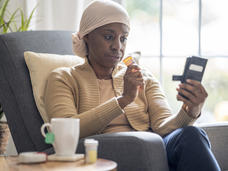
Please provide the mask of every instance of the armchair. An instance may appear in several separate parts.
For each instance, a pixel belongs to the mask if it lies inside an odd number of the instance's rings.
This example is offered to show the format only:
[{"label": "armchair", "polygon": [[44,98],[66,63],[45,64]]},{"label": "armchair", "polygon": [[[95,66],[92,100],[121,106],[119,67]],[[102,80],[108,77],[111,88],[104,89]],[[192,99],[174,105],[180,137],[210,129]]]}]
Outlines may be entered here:
[{"label": "armchair", "polygon": [[[8,123],[17,151],[17,152],[32,151],[44,151],[48,153],[53,153],[53,148],[49,145],[45,144],[44,140],[40,132],[40,128],[43,122],[34,100],[29,72],[24,60],[24,51],[29,51],[58,54],[72,54],[71,33],[70,31],[30,31],[26,32],[19,32],[0,35],[0,102],[6,115]],[[160,171],[168,171],[168,167],[164,145],[161,137],[157,134],[145,132],[124,132],[120,133],[114,133],[90,136],[100,141],[99,142],[98,157],[114,160],[118,163],[118,171],[124,170],[125,171],[147,171],[151,170]],[[228,123],[223,124],[209,125],[203,125],[202,128],[205,129],[208,134],[212,144],[212,149],[223,171],[224,170],[228,170]],[[77,152],[84,152],[83,139],[81,139],[78,147]]]}]

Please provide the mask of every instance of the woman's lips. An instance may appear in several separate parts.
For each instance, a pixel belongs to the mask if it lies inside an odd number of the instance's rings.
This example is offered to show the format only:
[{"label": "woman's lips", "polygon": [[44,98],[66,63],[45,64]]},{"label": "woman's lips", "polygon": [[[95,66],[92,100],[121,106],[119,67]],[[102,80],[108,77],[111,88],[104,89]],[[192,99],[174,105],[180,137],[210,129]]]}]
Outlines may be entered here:
[{"label": "woman's lips", "polygon": [[115,61],[119,61],[120,60],[120,56],[110,56],[111,59]]}]

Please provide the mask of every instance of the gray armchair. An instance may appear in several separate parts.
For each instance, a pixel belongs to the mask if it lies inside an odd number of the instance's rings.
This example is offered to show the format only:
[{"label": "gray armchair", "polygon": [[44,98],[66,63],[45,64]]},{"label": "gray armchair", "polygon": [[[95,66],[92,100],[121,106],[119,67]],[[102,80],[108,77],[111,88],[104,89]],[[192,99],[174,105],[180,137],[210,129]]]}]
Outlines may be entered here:
[{"label": "gray armchair", "polygon": [[[49,153],[53,153],[53,150],[51,146],[44,143],[44,140],[40,132],[40,128],[43,123],[34,101],[29,73],[24,60],[23,53],[28,50],[36,52],[63,54],[72,54],[71,36],[71,32],[67,31],[30,31],[28,32],[20,32],[0,35],[0,104],[2,104],[15,145],[18,152],[31,151],[44,151]],[[118,171],[154,171],[167,171],[168,168],[165,149],[161,137],[154,133],[142,132],[124,132],[118,133],[106,134],[91,136],[99,141],[98,157],[114,160],[118,163]],[[212,149],[223,171],[224,170],[228,170],[228,124],[206,125],[202,126],[207,132],[212,144]],[[84,152],[83,139],[81,139],[79,144],[77,152]]]}]

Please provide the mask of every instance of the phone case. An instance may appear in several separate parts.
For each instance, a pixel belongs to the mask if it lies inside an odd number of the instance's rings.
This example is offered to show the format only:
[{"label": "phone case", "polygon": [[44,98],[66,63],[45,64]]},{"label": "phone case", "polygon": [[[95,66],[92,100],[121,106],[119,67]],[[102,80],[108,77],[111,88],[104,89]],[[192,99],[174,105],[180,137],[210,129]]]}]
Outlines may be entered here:
[{"label": "phone case", "polygon": [[207,59],[195,56],[191,56],[186,59],[185,67],[184,70],[183,75],[173,75],[173,81],[182,81],[180,82],[185,83],[187,79],[197,80],[197,81],[201,82],[203,77],[203,76],[206,66],[208,60]]},{"label": "phone case", "polygon": [[[206,66],[208,60],[207,59],[195,56],[191,56],[186,59],[185,67],[184,70],[183,75],[173,75],[173,81],[180,81],[185,84],[187,79],[196,80],[200,82],[202,81],[203,76]],[[182,94],[179,94],[183,97],[187,99],[188,99],[187,97]]]}]

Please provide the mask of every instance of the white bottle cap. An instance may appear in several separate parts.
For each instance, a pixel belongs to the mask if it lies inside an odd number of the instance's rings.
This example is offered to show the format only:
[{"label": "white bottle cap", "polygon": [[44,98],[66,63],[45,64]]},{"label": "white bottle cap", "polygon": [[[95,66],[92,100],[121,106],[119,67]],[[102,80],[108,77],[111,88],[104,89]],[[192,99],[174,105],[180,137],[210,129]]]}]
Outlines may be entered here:
[{"label": "white bottle cap", "polygon": [[84,145],[87,146],[98,146],[98,141],[94,139],[85,139],[84,141]]}]

